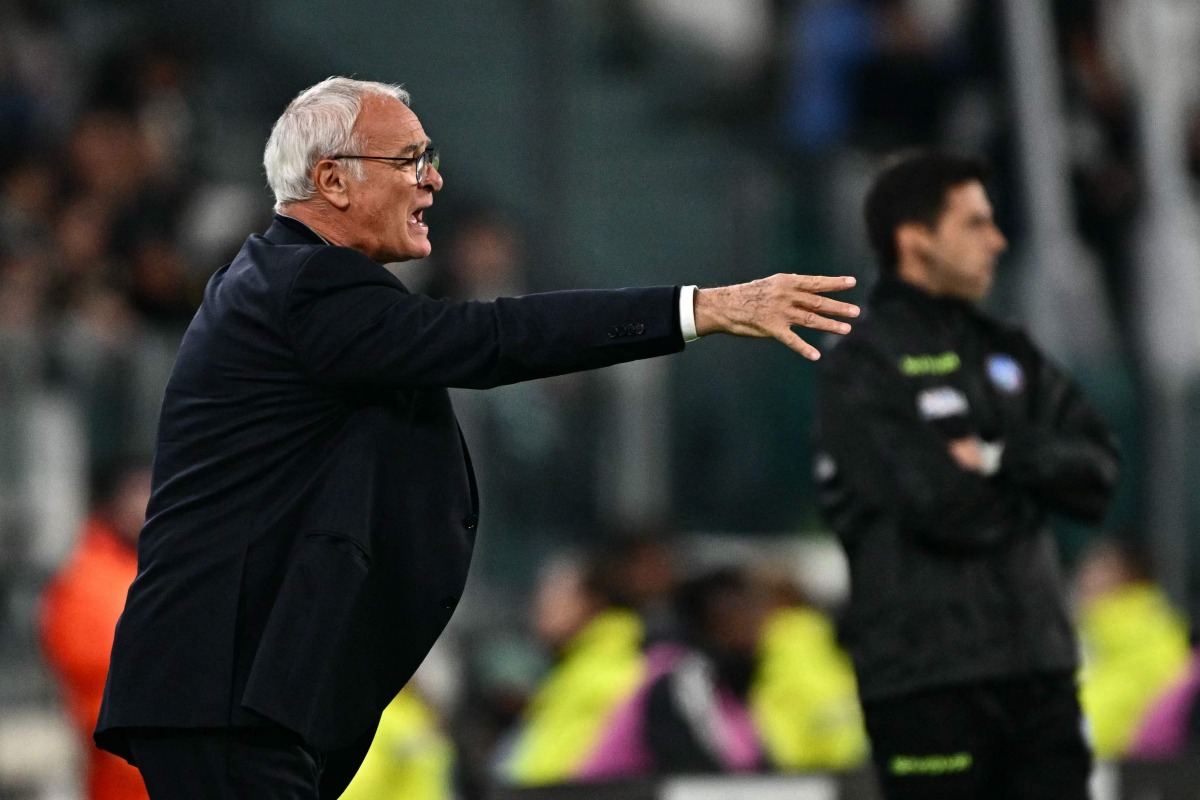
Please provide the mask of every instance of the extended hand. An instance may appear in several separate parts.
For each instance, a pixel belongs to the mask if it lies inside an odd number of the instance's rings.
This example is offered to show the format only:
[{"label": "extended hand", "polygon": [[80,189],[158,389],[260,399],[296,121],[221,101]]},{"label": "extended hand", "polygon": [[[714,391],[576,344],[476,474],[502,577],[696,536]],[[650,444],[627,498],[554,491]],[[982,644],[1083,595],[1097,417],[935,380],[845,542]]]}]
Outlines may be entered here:
[{"label": "extended hand", "polygon": [[840,334],[848,333],[850,325],[823,316],[858,317],[858,306],[823,297],[819,293],[845,290],[855,285],[855,278],[778,274],[753,282],[723,287],[697,290],[694,301],[696,328],[699,335],[722,333],[746,337],[775,338],[806,358],[813,360],[820,358],[820,352],[797,335],[791,327],[798,326]]}]

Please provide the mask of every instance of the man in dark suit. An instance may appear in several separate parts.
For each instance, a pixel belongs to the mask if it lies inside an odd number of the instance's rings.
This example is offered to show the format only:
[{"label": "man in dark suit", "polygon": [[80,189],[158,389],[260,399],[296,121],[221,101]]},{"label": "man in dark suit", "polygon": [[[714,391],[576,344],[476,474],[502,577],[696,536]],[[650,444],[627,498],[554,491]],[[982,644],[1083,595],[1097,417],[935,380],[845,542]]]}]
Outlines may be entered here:
[{"label": "man in dark suit", "polygon": [[356,770],[384,707],[411,676],[452,615],[465,583],[478,520],[475,478],[445,387],[483,388],[680,351],[686,339],[714,332],[777,338],[810,359],[817,353],[791,330],[792,324],[841,333],[850,327],[822,315],[855,316],[857,308],[812,293],[848,288],[853,279],[779,275],[744,285],[702,290],[675,287],[551,293],[486,302],[452,303],[412,294],[380,264],[426,256],[431,252],[423,213],[443,183],[436,153],[400,88],[334,77],[298,95],[275,125],[263,158],[279,214],[266,234],[251,236],[232,263],[215,273],[183,342],[163,402],[149,508],[139,547],[139,568],[118,627],[96,742],[140,767],[152,798],[335,798]]}]

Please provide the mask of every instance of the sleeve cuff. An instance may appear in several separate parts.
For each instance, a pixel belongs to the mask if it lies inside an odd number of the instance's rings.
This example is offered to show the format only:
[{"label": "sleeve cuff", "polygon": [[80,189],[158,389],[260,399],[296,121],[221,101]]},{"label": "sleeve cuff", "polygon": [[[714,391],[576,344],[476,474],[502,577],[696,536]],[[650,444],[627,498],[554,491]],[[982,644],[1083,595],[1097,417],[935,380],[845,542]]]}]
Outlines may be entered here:
[{"label": "sleeve cuff", "polygon": [[981,442],[980,447],[982,459],[982,465],[981,470],[982,474],[989,477],[996,475],[999,471],[1004,453],[1005,447],[1003,442]]},{"label": "sleeve cuff", "polygon": [[696,285],[682,286],[680,294],[680,313],[679,317],[682,335],[685,343],[693,341],[699,338],[696,329],[694,309],[694,295],[697,289]]}]

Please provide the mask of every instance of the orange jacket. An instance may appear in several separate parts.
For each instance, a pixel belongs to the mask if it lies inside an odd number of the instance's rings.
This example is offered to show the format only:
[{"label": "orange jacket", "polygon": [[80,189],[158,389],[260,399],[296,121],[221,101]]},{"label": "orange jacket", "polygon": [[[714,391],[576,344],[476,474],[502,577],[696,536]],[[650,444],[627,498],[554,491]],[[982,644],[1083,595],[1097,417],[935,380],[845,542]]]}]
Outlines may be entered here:
[{"label": "orange jacket", "polygon": [[96,749],[91,738],[101,704],[116,623],[125,603],[126,592],[137,571],[136,552],[103,521],[94,517],[87,519],[75,550],[43,594],[40,627],[42,645],[49,665],[59,680],[71,719],[81,736],[88,757],[87,796],[90,800],[146,800],[147,796],[140,774],[120,758]]}]

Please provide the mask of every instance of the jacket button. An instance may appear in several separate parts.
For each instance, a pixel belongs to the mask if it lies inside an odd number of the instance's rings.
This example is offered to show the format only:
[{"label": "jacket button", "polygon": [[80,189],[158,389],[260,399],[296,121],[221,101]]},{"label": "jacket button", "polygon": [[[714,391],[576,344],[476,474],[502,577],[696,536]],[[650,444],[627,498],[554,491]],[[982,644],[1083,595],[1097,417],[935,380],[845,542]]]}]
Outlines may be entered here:
[{"label": "jacket button", "polygon": [[617,326],[613,326],[609,328],[608,334],[609,338],[617,338],[620,334],[620,330]]},{"label": "jacket button", "polygon": [[475,530],[478,523],[478,516],[475,514],[470,514],[463,519],[463,525],[466,530]]},{"label": "jacket button", "polygon": [[640,335],[644,332],[645,327],[643,323],[639,323],[635,325],[633,330],[635,334]]}]

